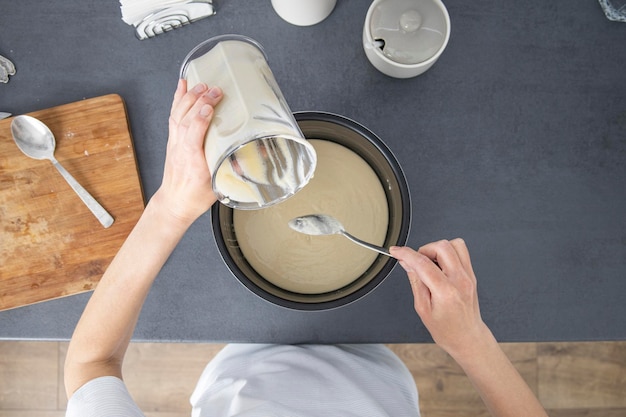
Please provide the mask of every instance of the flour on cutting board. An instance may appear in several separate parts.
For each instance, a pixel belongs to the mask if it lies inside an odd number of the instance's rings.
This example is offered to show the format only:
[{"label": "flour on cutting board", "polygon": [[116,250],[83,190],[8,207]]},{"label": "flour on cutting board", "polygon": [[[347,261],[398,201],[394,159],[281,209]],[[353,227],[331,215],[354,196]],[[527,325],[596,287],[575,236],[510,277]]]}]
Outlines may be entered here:
[{"label": "flour on cutting board", "polygon": [[[128,158],[128,157],[132,156],[132,152],[128,152],[131,150],[131,146],[129,144],[125,144],[120,141],[117,141],[113,147],[114,156],[115,160],[119,162],[122,159]],[[108,147],[110,146],[107,142],[104,147]]]}]

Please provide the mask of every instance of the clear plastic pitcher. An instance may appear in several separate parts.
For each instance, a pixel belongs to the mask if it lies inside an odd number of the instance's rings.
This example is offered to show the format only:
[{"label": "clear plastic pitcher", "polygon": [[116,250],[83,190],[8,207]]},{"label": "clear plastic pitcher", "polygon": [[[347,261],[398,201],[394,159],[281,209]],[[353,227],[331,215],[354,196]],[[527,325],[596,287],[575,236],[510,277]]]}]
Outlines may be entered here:
[{"label": "clear plastic pitcher", "polygon": [[222,88],[223,98],[216,108],[213,119],[205,139],[205,153],[212,178],[213,190],[220,201],[227,206],[238,209],[258,209],[283,201],[305,186],[313,175],[317,161],[315,151],[303,135],[274,78],[261,45],[252,39],[238,35],[222,35],[205,41],[192,50],[184,60],[180,75],[187,80],[190,89],[199,82]]}]

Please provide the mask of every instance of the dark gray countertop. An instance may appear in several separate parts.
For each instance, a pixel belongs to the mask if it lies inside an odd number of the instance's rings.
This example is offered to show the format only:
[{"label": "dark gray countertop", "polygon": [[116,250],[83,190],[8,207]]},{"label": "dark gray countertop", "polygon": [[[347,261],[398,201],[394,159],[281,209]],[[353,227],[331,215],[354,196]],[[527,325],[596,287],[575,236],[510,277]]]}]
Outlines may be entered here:
[{"label": "dark gray countertop", "polygon": [[[446,0],[453,27],[448,47],[434,67],[416,79],[391,79],[371,67],[361,47],[361,32],[369,1],[340,0],[329,18],[314,27],[289,26],[274,13],[269,1],[219,1],[217,15],[146,41],[136,41],[132,28],[123,23],[117,1],[81,0],[40,1],[24,0],[3,5],[0,15],[0,54],[12,58],[18,69],[8,84],[0,84],[0,110],[19,114],[110,93],[118,93],[126,100],[145,196],[150,197],[160,184],[166,139],[168,113],[181,62],[189,50],[206,38],[225,33],[241,33],[262,42],[280,86],[293,111],[318,110],[342,114],[367,126],[392,148],[406,172],[413,201],[413,219],[409,242],[414,248],[433,240],[462,236],[468,243],[479,282],[479,294],[484,319],[500,341],[528,341],[626,339],[626,33],[626,24],[607,21],[596,0],[549,2],[538,0],[519,2]],[[134,333],[137,340],[192,341],[335,342],[430,342],[429,335],[414,312],[409,284],[399,266],[372,294],[348,306],[328,312],[295,312],[271,305],[246,290],[229,272],[216,250],[208,213],[193,226],[157,278]],[[82,294],[0,313],[0,339],[68,339],[90,294]]]}]

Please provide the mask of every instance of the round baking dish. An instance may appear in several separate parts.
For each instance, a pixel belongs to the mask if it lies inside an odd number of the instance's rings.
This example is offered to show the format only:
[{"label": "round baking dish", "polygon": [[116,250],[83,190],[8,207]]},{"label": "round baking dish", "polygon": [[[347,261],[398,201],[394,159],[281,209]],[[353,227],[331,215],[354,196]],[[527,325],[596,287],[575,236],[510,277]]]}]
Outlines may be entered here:
[{"label": "round baking dish", "polygon": [[[389,224],[384,246],[405,245],[408,237],[411,217],[411,205],[408,184],[399,163],[389,148],[373,133],[362,125],[350,119],[335,114],[319,112],[299,112],[294,114],[299,126],[306,138],[332,141],[349,149],[357,154],[370,165],[378,177],[385,191],[389,212]],[[289,291],[276,286],[265,279],[251,267],[240,249],[233,225],[233,209],[221,204],[215,204],[212,210],[212,226],[215,239],[222,258],[235,277],[248,289],[265,300],[276,305],[296,310],[312,311],[332,309],[346,305],[363,297],[380,285],[391,272],[397,261],[384,255],[379,255],[365,273],[349,284],[335,291],[317,294],[302,294]]]}]

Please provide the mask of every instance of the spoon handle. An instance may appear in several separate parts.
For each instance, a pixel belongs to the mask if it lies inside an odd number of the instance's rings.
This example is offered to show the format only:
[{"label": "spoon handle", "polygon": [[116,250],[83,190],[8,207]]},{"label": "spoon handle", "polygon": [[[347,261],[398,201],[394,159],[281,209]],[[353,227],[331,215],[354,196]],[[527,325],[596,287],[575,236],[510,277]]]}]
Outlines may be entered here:
[{"label": "spoon handle", "polygon": [[388,249],[374,245],[370,243],[364,241],[357,238],[345,231],[341,231],[341,235],[342,234],[347,238],[353,242],[361,246],[387,256],[391,257],[390,253],[389,253]]},{"label": "spoon handle", "polygon": [[108,228],[113,224],[114,220],[112,216],[97,202],[89,192],[85,190],[65,168],[53,158],[52,163],[61,174],[67,182],[102,225],[104,228]]}]

